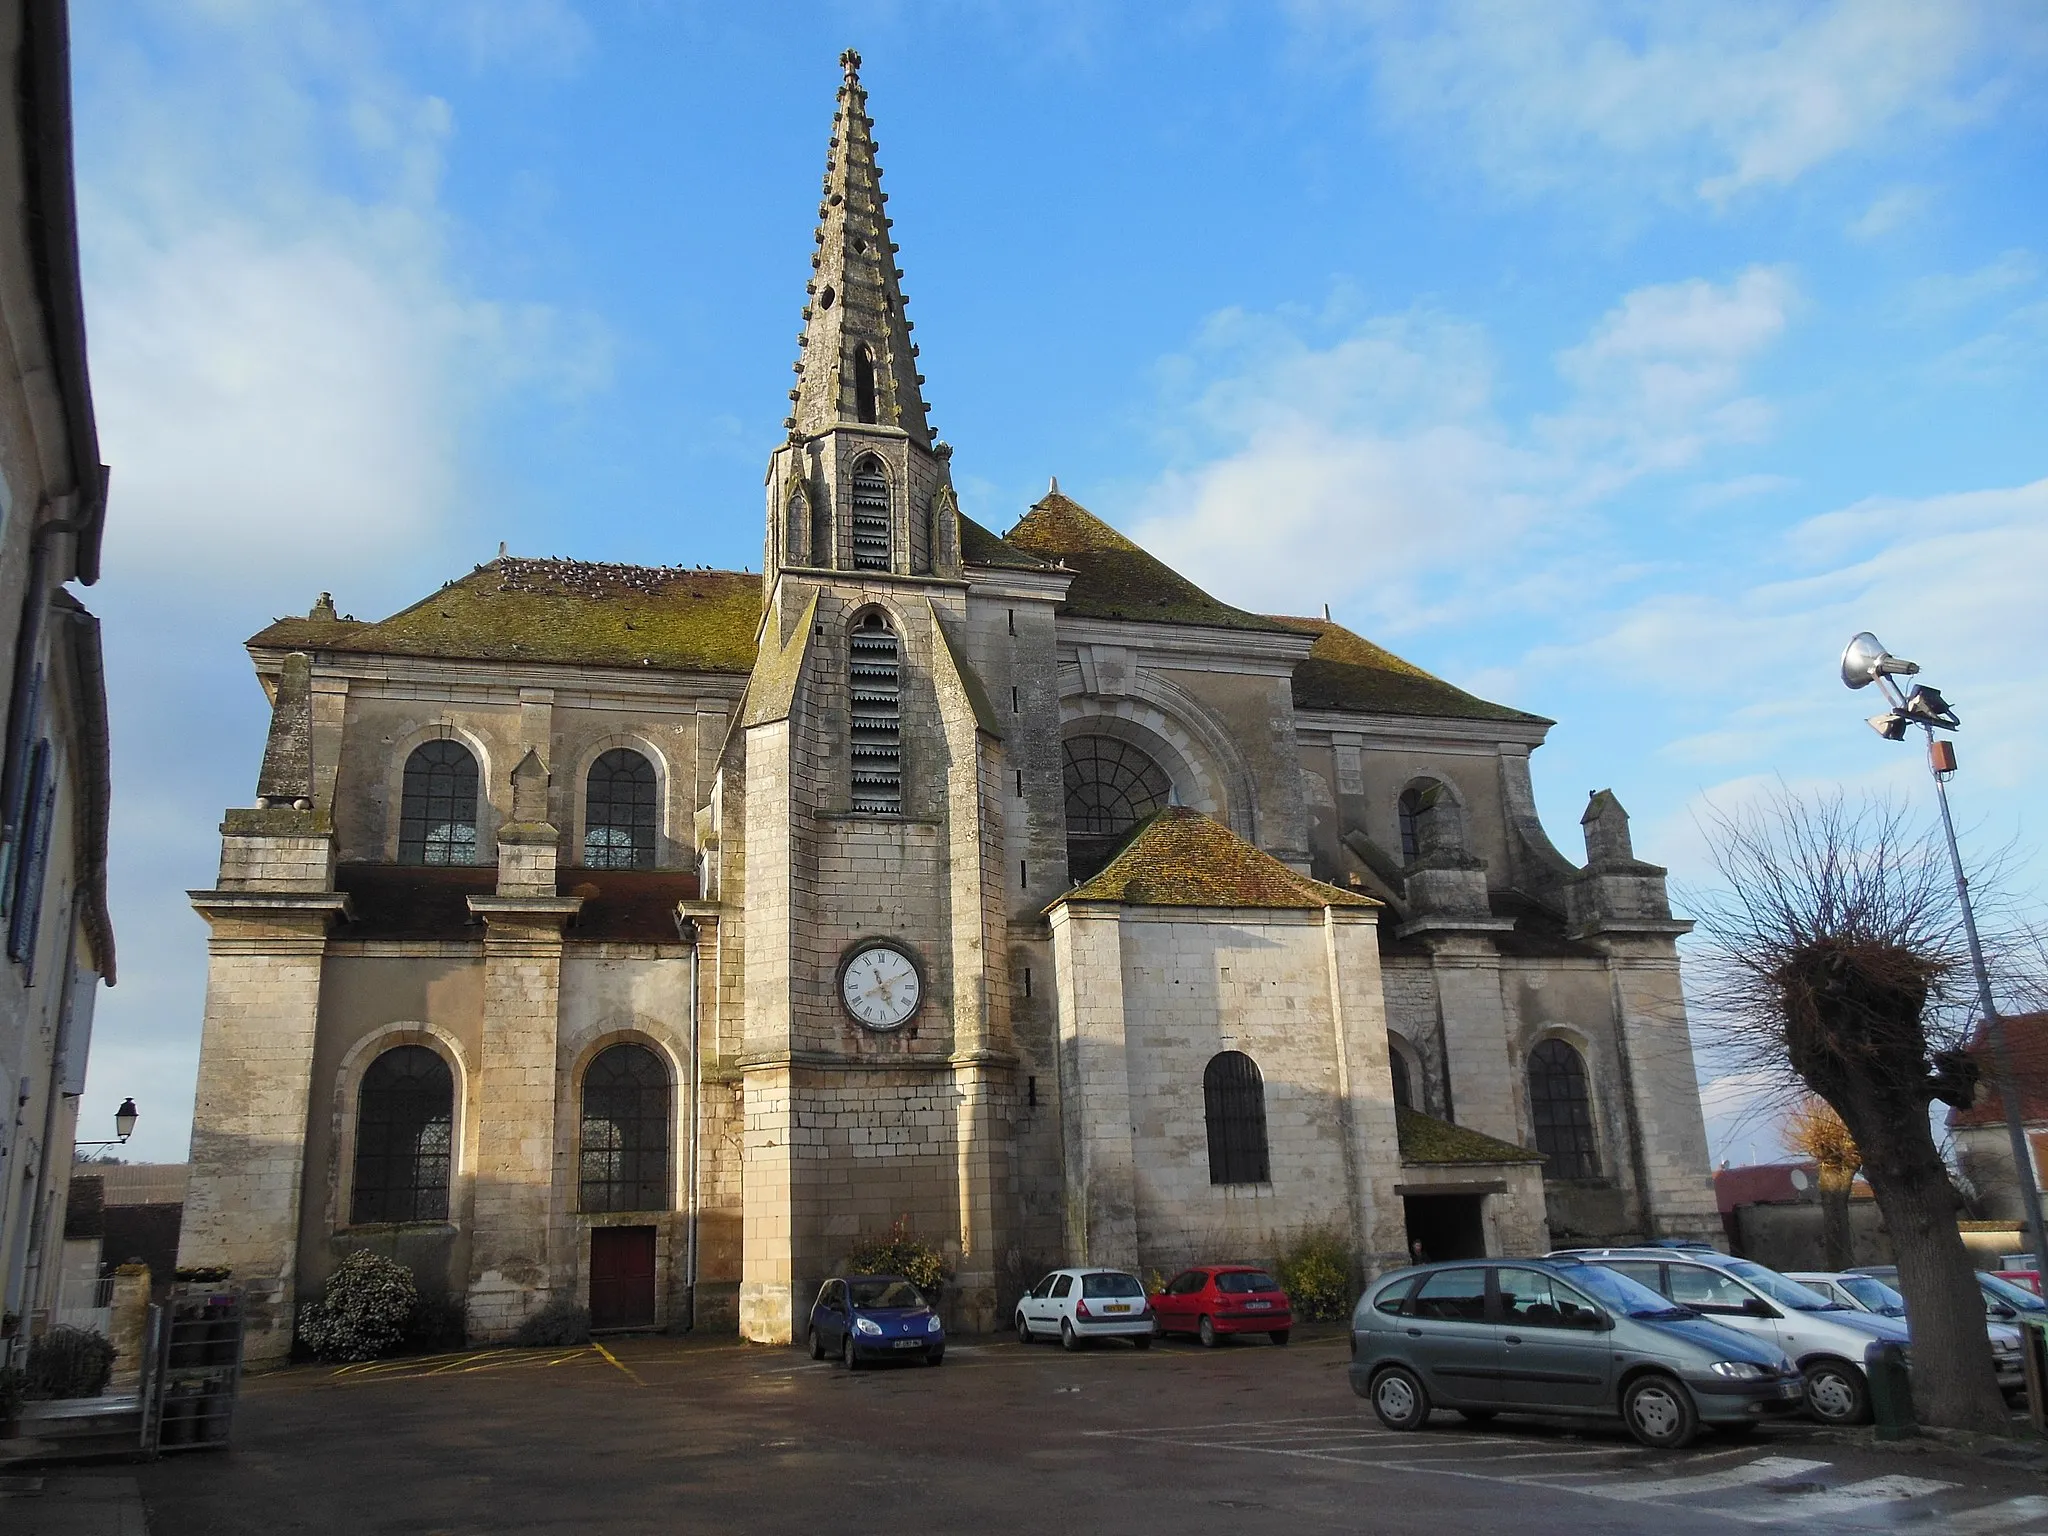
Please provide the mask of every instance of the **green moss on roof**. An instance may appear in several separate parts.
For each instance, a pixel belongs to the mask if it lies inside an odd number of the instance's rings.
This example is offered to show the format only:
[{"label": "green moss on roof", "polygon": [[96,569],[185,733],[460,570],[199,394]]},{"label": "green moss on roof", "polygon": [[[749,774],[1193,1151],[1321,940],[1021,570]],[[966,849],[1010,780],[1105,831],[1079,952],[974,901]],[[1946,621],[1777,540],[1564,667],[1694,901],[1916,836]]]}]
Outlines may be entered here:
[{"label": "green moss on roof", "polygon": [[1493,719],[1552,724],[1547,719],[1486,701],[1455,687],[1336,623],[1322,619],[1273,616],[1272,623],[1317,637],[1308,658],[1295,666],[1292,682],[1295,708],[1363,712],[1437,718]]},{"label": "green moss on roof", "polygon": [[1081,617],[1205,625],[1272,632],[1289,627],[1275,620],[1232,607],[1212,597],[1068,497],[1054,490],[1030,509],[1003,541],[1070,568],[1076,574],[1059,612]]},{"label": "green moss on roof", "polygon": [[1041,570],[1050,568],[1051,562],[1014,545],[963,514],[959,517],[962,561],[968,565],[1003,568]]},{"label": "green moss on roof", "polygon": [[752,670],[761,606],[761,578],[750,574],[503,556],[444,586],[440,592],[378,623],[282,618],[249,640],[251,646],[458,659],[568,663],[692,672],[746,674]]},{"label": "green moss on roof", "polygon": [[1543,1157],[1530,1149],[1436,1118],[1410,1108],[1396,1106],[1399,1149],[1403,1163],[1421,1165],[1540,1163]]},{"label": "green moss on roof", "polygon": [[1375,907],[1379,902],[1298,874],[1203,813],[1186,807],[1167,807],[1148,820],[1102,871],[1060,899],[1114,901],[1132,905],[1317,910],[1330,906]]}]

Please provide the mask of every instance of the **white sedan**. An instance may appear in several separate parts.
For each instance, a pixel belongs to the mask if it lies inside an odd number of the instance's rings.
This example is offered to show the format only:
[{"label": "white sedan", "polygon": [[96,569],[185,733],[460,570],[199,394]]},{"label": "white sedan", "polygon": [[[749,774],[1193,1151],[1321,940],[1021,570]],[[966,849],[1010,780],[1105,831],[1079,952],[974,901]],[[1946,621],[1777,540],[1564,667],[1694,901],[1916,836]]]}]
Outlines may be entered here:
[{"label": "white sedan", "polygon": [[1075,1350],[1095,1338],[1127,1338],[1139,1349],[1149,1348],[1155,1323],[1144,1288],[1136,1276],[1116,1270],[1080,1267],[1052,1271],[1018,1301],[1014,1321],[1020,1342],[1058,1337],[1065,1348]]}]

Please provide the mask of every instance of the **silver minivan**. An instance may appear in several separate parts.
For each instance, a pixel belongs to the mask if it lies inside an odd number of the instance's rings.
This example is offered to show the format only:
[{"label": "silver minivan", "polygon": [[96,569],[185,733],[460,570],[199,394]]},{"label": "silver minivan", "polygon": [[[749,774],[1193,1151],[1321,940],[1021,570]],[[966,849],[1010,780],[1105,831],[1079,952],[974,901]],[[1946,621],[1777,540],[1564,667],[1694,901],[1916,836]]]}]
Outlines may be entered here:
[{"label": "silver minivan", "polygon": [[1613,1270],[1706,1317],[1781,1350],[1804,1372],[1808,1411],[1827,1425],[1858,1425],[1870,1419],[1870,1397],[1864,1363],[1873,1344],[1892,1343],[1907,1351],[1910,1334],[1902,1321],[1847,1307],[1756,1263],[1703,1248],[1640,1247],[1567,1250],[1569,1256]]},{"label": "silver minivan", "polygon": [[1390,1430],[1420,1430],[1435,1408],[1449,1408],[1476,1422],[1507,1413],[1619,1418],[1641,1443],[1668,1450],[1687,1445],[1704,1425],[1737,1434],[1802,1405],[1805,1389],[1800,1372],[1781,1352],[1700,1316],[1602,1267],[1565,1260],[1492,1260],[1444,1263],[1397,1271],[1371,1286],[1353,1311],[1350,1382]]}]

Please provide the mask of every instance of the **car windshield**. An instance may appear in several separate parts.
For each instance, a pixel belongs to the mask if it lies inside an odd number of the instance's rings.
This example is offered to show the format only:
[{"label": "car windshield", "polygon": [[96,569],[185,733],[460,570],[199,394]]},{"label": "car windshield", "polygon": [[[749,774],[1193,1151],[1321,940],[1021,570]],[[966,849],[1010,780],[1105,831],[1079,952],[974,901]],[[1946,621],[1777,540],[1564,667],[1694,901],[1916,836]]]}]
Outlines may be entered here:
[{"label": "car windshield", "polygon": [[1987,1273],[1980,1272],[1977,1279],[1988,1296],[2019,1311],[2038,1312],[2048,1310],[2048,1301],[2024,1287]]},{"label": "car windshield", "polygon": [[1891,1287],[1875,1277],[1850,1274],[1837,1276],[1835,1283],[1873,1312],[1889,1316],[1903,1316],[1906,1309],[1903,1297]]},{"label": "car windshield", "polygon": [[1133,1275],[1117,1272],[1099,1272],[1085,1275],[1082,1281],[1082,1296],[1090,1298],[1140,1298],[1145,1294],[1142,1285]]},{"label": "car windshield", "polygon": [[1725,1269],[1778,1303],[1797,1311],[1812,1312],[1831,1310],[1852,1310],[1842,1303],[1832,1301],[1815,1291],[1762,1266],[1745,1260],[1733,1260],[1726,1264]]},{"label": "car windshield", "polygon": [[862,1309],[918,1308],[926,1305],[924,1298],[909,1281],[898,1278],[850,1279],[848,1286],[853,1306]]},{"label": "car windshield", "polygon": [[1228,1294],[1237,1294],[1279,1290],[1278,1284],[1270,1275],[1255,1270],[1218,1274],[1215,1283],[1218,1291]]},{"label": "car windshield", "polygon": [[1576,1286],[1586,1291],[1612,1311],[1636,1320],[1675,1320],[1695,1316],[1691,1308],[1675,1305],[1657,1292],[1626,1276],[1598,1265],[1590,1264],[1560,1271]]}]

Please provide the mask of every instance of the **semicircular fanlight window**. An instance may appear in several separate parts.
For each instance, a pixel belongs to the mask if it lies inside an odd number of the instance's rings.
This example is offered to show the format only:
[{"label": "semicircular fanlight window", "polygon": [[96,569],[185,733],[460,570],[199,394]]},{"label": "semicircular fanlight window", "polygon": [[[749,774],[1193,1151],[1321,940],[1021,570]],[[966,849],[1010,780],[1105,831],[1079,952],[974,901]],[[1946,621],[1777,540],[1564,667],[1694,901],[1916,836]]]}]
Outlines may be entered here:
[{"label": "semicircular fanlight window", "polygon": [[1139,748],[1112,737],[1080,736],[1063,742],[1063,769],[1070,877],[1078,883],[1097,873],[1132,829],[1171,802],[1172,782],[1165,772]]}]

